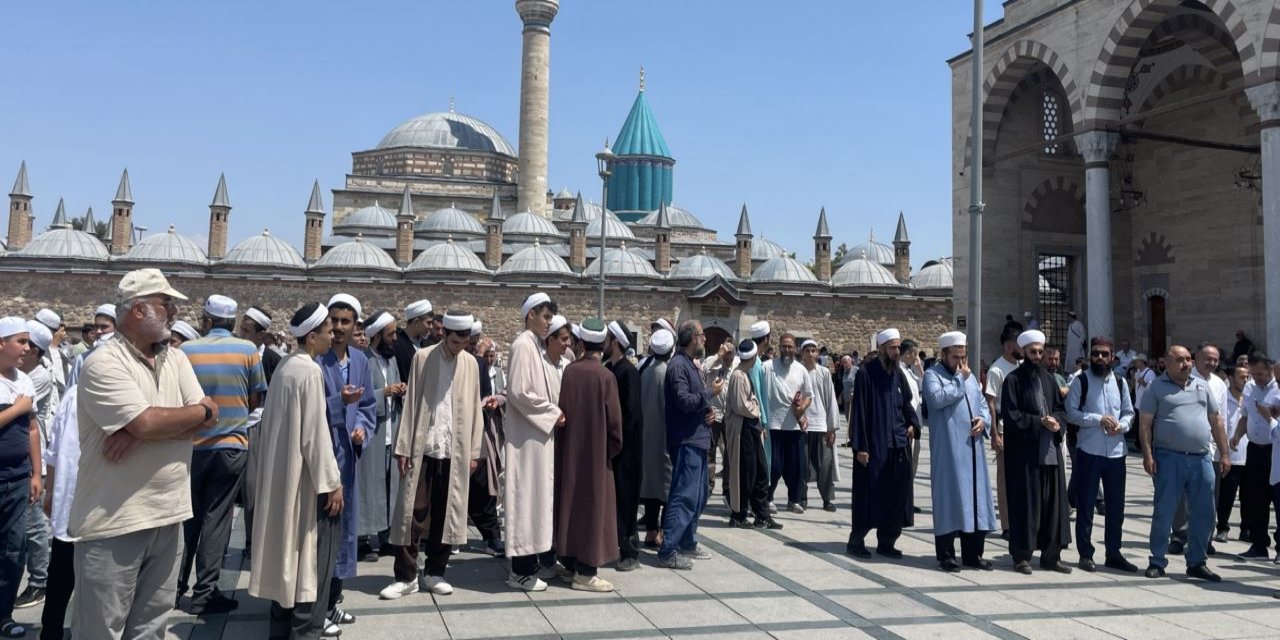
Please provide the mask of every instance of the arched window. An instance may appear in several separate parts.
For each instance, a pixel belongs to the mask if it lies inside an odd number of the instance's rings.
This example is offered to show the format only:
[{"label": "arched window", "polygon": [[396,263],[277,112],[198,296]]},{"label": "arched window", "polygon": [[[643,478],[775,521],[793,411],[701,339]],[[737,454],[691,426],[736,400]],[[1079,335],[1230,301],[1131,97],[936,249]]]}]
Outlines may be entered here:
[{"label": "arched window", "polygon": [[1045,89],[1042,100],[1042,138],[1046,143],[1042,150],[1044,154],[1059,154],[1061,146],[1054,141],[1061,135],[1060,118],[1060,109],[1061,101],[1059,97],[1053,90]]}]

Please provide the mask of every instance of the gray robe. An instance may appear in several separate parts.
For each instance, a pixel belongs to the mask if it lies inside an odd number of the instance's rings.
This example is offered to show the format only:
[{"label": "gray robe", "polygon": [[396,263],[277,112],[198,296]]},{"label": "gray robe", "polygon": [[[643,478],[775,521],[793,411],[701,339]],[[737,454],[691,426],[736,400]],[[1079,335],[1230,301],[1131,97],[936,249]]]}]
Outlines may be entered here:
[{"label": "gray robe", "polygon": [[665,381],[668,362],[654,359],[644,370],[641,376],[641,405],[643,417],[643,440],[641,498],[666,501],[669,493],[672,466],[666,442],[667,433],[665,417]]},{"label": "gray robe", "polygon": [[[388,483],[387,478],[388,452],[387,441],[389,436],[393,443],[400,412],[400,400],[395,398],[388,400],[383,393],[386,387],[400,382],[398,368],[394,355],[388,360],[369,349],[368,354],[374,395],[376,400],[376,432],[367,437],[357,467],[358,480],[357,485],[360,508],[358,515],[357,534],[361,536],[371,536],[389,528],[388,510]],[[398,470],[396,476],[390,486],[398,486]]]}]

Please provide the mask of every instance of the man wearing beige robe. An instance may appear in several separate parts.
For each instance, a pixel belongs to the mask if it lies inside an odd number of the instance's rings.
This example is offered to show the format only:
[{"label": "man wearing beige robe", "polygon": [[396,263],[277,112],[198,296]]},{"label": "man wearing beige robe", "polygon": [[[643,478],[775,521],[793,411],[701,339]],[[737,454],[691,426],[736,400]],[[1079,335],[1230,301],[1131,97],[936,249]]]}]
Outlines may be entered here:
[{"label": "man wearing beige robe", "polygon": [[250,470],[256,485],[249,595],[271,600],[269,632],[271,638],[318,638],[324,629],[329,587],[341,538],[339,517],[344,505],[341,479],[328,428],[323,373],[314,358],[330,349],[331,335],[327,307],[315,302],[299,310],[288,326],[300,348],[280,362],[273,377],[271,393],[267,396],[255,445],[258,451]]},{"label": "man wearing beige robe", "polygon": [[[417,352],[412,363],[401,421],[393,454],[402,479],[392,513],[390,540],[395,549],[394,582],[379,593],[382,599],[396,599],[424,588],[437,595],[450,595],[454,589],[443,577],[453,546],[466,544],[470,476],[478,465],[484,429],[480,402],[479,369],[473,355],[466,351],[474,318],[464,311],[451,310],[443,316],[444,341]],[[417,561],[420,544],[425,537],[427,554],[425,578],[421,580]]]}]

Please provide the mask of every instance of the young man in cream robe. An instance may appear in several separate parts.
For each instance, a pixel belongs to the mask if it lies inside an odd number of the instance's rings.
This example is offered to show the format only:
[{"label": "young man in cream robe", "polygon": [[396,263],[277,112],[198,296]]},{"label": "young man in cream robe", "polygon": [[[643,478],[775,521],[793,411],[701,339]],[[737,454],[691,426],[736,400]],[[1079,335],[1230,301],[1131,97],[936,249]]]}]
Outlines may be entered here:
[{"label": "young man in cream robe", "polygon": [[271,600],[269,638],[319,638],[326,625],[328,594],[342,536],[340,518],[344,503],[342,483],[328,427],[323,372],[314,358],[330,349],[331,333],[327,307],[314,302],[297,311],[288,330],[297,339],[300,348],[280,362],[264,406],[260,431],[255,443],[258,451],[250,471],[256,483],[255,517],[251,534],[254,551],[251,557],[250,595]]},{"label": "young man in cream robe", "polygon": [[[453,546],[466,544],[470,476],[478,465],[484,430],[480,399],[479,370],[474,357],[467,349],[474,319],[469,313],[454,310],[443,315],[444,341],[417,352],[410,368],[410,376],[393,455],[402,478],[393,510],[390,539],[395,548],[394,582],[379,593],[383,599],[396,599],[424,588],[437,595],[450,595],[454,589],[443,577]],[[426,540],[425,578],[421,580],[417,560],[420,542]]]}]

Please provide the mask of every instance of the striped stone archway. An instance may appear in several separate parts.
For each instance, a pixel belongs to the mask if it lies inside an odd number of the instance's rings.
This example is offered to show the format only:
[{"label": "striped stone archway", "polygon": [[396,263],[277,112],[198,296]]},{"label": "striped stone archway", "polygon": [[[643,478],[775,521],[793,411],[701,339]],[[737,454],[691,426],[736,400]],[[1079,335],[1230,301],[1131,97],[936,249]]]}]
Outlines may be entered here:
[{"label": "striped stone archway", "polygon": [[[1074,76],[1061,56],[1043,43],[1023,38],[1013,43],[1004,50],[984,82],[983,121],[983,153],[988,162],[994,155],[1000,122],[1006,109],[1019,86],[1037,64],[1044,64],[1062,89],[1067,102],[1067,108],[1073,131],[1077,130],[1082,114],[1080,92]],[[966,148],[972,144],[972,140],[967,140]]]},{"label": "striped stone archway", "polygon": [[1069,197],[1071,201],[1079,205],[1079,213],[1083,218],[1084,212],[1084,190],[1073,180],[1064,176],[1060,176],[1053,178],[1047,179],[1035,188],[1024,204],[1022,215],[1022,223],[1025,228],[1033,224],[1036,212],[1050,196],[1061,193]]},{"label": "striped stone archway", "polygon": [[[1090,78],[1084,102],[1084,126],[1091,129],[1120,119],[1130,71],[1136,61],[1142,46],[1154,30],[1167,19],[1169,11],[1181,6],[1181,0],[1132,0],[1121,14],[1104,42]],[[1260,62],[1256,50],[1248,36],[1248,29],[1232,0],[1202,0],[1204,4],[1222,21],[1237,51],[1242,71],[1247,76],[1255,72]]]},{"label": "striped stone archway", "polygon": [[1266,25],[1261,45],[1259,71],[1256,77],[1250,77],[1250,85],[1270,81],[1280,80],[1280,0],[1275,0]]},{"label": "striped stone archway", "polygon": [[[1142,104],[1135,112],[1142,113],[1155,108],[1166,95],[1195,84],[1203,84],[1216,91],[1229,88],[1232,84],[1216,70],[1200,64],[1188,64],[1177,67],[1167,74],[1155,88],[1147,95]],[[1238,93],[1229,98],[1236,109],[1246,130],[1258,122],[1256,113],[1243,93]]]}]

